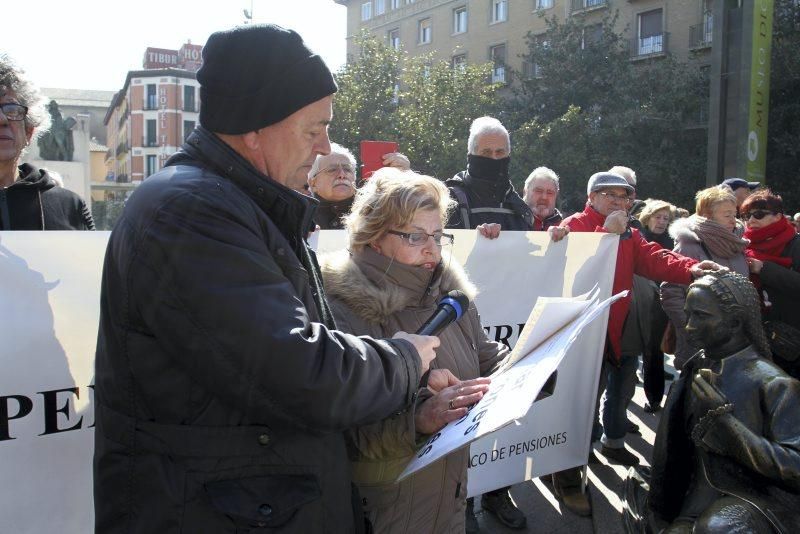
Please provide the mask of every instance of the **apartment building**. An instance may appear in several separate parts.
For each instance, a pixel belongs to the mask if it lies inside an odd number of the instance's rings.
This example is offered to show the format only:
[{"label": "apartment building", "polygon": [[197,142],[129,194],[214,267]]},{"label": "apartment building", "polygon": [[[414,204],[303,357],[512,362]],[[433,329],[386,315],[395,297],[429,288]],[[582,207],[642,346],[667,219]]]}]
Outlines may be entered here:
[{"label": "apartment building", "polygon": [[107,133],[107,146],[106,161],[113,180],[119,184],[136,184],[159,170],[170,156],[175,153],[197,124],[199,115],[199,84],[194,73],[200,68],[201,46],[187,43],[178,50],[149,48],[145,51],[142,70],[129,71],[122,89],[114,97],[106,113],[104,121]]},{"label": "apartment building", "polygon": [[383,39],[393,47],[402,49],[412,56],[431,53],[436,60],[445,60],[453,64],[494,62],[493,81],[504,83],[510,80],[505,69],[509,66],[528,76],[535,75],[535,66],[525,64],[522,57],[527,51],[526,34],[544,35],[546,28],[545,18],[557,17],[561,20],[571,17],[579,17],[589,26],[599,23],[603,17],[618,11],[617,30],[626,37],[631,60],[636,61],[672,55],[683,61],[693,61],[700,67],[709,65],[713,25],[712,0],[333,0],[347,7],[348,57],[358,54],[354,38],[363,30]]}]

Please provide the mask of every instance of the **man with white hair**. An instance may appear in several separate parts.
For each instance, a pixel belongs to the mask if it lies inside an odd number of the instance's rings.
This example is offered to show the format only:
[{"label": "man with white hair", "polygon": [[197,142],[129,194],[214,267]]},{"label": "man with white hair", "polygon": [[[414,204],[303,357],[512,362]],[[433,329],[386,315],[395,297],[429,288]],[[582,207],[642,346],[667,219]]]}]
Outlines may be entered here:
[{"label": "man with white hair", "polygon": [[[446,182],[452,197],[457,203],[457,208],[453,211],[447,224],[447,228],[478,229],[483,236],[491,239],[496,238],[501,230],[529,231],[533,229],[533,217],[527,205],[517,193],[509,178],[510,148],[510,137],[506,128],[495,118],[484,116],[474,120],[470,128],[468,143],[468,168]],[[526,525],[525,515],[518,509],[509,493],[509,486],[485,493],[482,497],[482,508],[491,512],[506,526],[516,529],[523,529]],[[473,498],[467,500],[466,519],[466,534],[480,532],[474,513]]]},{"label": "man with white hair", "polygon": [[479,229],[484,236],[492,238],[497,236],[500,230],[516,230],[527,231],[533,229],[533,219],[529,208],[516,191],[509,178],[510,148],[510,138],[507,130],[498,119],[490,117],[481,117],[474,120],[470,128],[468,144],[468,160],[467,169],[457,174],[446,182],[457,205],[447,224],[447,228]]},{"label": "man with white hair", "polygon": [[[344,229],[342,218],[350,212],[357,187],[357,171],[356,158],[350,150],[336,143],[331,143],[331,154],[318,155],[312,165],[308,175],[308,183],[311,193],[319,202],[314,219],[321,229]],[[395,167],[402,170],[410,169],[410,163],[407,157],[399,153],[389,153],[383,156],[383,165],[389,167]]]},{"label": "man with white hair", "polygon": [[564,218],[556,207],[556,203],[559,192],[559,177],[554,171],[546,167],[542,166],[533,170],[524,183],[523,198],[533,214],[533,231],[545,231],[552,226],[557,226]]}]

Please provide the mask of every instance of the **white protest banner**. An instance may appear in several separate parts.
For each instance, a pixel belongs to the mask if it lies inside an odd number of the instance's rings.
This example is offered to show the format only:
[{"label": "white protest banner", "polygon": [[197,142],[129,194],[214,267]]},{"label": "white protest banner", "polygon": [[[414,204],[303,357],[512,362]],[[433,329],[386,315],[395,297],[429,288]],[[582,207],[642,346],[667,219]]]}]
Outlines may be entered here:
[{"label": "white protest banner", "polygon": [[[92,408],[93,365],[99,314],[100,276],[108,232],[0,232],[0,388],[0,480],[4,481],[0,510],[3,532],[28,533],[54,532],[84,533],[93,531],[92,486],[93,413]],[[514,344],[538,296],[570,297],[586,293],[598,284],[600,299],[609,297],[617,238],[595,234],[572,234],[560,243],[551,243],[545,233],[503,233],[498,240],[488,241],[473,231],[458,231],[453,257],[463,264],[481,292],[476,301],[489,337]],[[561,362],[554,396],[535,402],[521,426],[510,425],[472,444],[473,458],[491,457],[493,450],[506,452],[503,461],[475,461],[470,473],[470,490],[477,483],[491,486],[498,480],[521,479],[527,474],[516,462],[534,438],[564,432],[564,439],[557,445],[539,446],[529,461],[534,467],[528,471],[583,462],[589,445],[583,447],[577,429],[589,427],[591,415],[575,401],[594,396],[597,375],[593,366],[599,362],[600,320],[588,325]],[[319,250],[341,249],[347,242],[344,232],[319,232]],[[536,423],[531,430],[522,430],[530,419]]]},{"label": "white protest banner", "polygon": [[[488,240],[469,230],[452,230],[456,237],[451,251],[453,258],[462,264],[480,291],[476,301],[483,326],[490,338],[514,346],[538,297],[573,297],[587,293],[597,286],[599,299],[604,300],[611,296],[618,241],[617,236],[600,233],[573,233],[566,239],[554,244],[545,232],[501,232],[499,239]],[[591,430],[608,313],[603,313],[597,320],[587,326],[567,352],[558,369],[558,379],[553,395],[535,403],[524,418],[470,444],[469,496],[585,463],[589,451]],[[320,252],[335,250],[347,245],[342,232],[321,231]],[[327,234],[336,233],[337,239],[329,243]]]}]

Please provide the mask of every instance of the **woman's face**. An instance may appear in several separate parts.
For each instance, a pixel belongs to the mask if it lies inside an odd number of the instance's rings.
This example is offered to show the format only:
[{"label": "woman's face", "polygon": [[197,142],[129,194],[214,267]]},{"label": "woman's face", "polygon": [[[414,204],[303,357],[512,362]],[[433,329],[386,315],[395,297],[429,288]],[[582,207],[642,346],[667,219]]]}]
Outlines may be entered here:
[{"label": "woman's face", "polygon": [[[407,238],[394,234],[387,233],[382,237],[371,244],[372,248],[382,255],[391,258],[400,263],[407,265],[419,266],[432,271],[437,266],[441,259],[441,246],[435,243],[433,237],[429,237],[421,246],[411,246]],[[386,230],[402,232],[407,234],[416,233],[432,234],[444,231],[439,210],[426,209],[417,211],[412,221],[407,225],[395,228],[391,227]]]},{"label": "woman's face", "polygon": [[648,219],[647,226],[650,232],[657,234],[663,234],[669,225],[670,219],[670,215],[669,208],[664,208],[657,211]]},{"label": "woman's face", "polygon": [[[752,209],[742,215],[748,228],[757,229],[763,228],[780,220],[784,216],[781,214],[776,214],[767,210],[759,209]],[[760,216],[763,215],[763,218],[759,219],[755,216]]]},{"label": "woman's face", "polygon": [[732,202],[720,202],[712,207],[710,219],[726,228],[730,231],[734,231],[736,226],[736,205]]}]

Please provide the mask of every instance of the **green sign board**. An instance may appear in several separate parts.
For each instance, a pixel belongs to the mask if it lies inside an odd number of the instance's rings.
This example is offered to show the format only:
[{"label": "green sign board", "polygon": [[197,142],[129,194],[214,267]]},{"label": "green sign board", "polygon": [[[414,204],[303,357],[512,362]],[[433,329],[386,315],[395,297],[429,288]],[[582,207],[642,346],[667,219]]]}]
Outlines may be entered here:
[{"label": "green sign board", "polygon": [[754,0],[753,5],[752,46],[750,68],[749,114],[747,134],[747,157],[746,166],[747,180],[764,182],[766,162],[768,112],[769,107],[770,66],[773,20],[774,0]]}]

